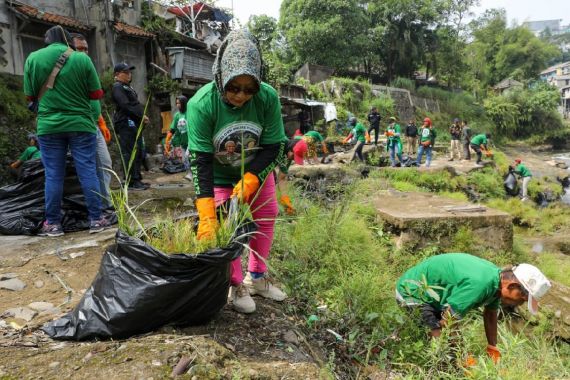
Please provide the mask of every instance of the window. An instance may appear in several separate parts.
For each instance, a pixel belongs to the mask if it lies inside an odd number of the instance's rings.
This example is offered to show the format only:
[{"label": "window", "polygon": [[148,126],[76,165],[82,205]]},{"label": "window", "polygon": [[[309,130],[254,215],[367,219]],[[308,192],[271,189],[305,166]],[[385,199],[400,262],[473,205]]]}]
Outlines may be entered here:
[{"label": "window", "polygon": [[20,35],[20,39],[22,48],[24,62],[31,53],[44,47],[44,39],[39,37],[24,35]]}]

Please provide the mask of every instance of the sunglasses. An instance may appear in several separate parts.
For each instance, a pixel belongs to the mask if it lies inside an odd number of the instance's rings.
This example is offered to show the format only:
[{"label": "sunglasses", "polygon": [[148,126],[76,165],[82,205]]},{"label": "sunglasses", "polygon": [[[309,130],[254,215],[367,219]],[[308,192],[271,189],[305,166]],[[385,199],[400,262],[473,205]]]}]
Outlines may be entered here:
[{"label": "sunglasses", "polygon": [[256,86],[255,88],[247,87],[243,88],[230,84],[226,86],[225,91],[231,93],[235,95],[240,94],[238,93],[243,92],[244,94],[249,96],[254,95],[258,92],[258,88]]}]

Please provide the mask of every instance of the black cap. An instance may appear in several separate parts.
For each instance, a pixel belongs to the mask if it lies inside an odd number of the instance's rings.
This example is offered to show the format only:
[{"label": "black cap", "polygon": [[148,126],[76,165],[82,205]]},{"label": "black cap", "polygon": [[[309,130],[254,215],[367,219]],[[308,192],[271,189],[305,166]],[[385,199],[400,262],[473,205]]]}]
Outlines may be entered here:
[{"label": "black cap", "polygon": [[134,70],[135,68],[135,66],[131,66],[125,62],[123,62],[116,64],[114,67],[114,73],[120,72],[123,71],[127,71]]}]

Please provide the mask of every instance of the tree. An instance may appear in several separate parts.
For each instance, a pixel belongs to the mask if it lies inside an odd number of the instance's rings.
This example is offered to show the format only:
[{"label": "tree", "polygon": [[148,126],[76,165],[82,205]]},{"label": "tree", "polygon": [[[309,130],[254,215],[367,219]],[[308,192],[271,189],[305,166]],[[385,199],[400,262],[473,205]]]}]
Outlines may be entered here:
[{"label": "tree", "polygon": [[284,0],[281,6],[279,25],[293,54],[294,63],[299,65],[305,62],[324,65],[339,69],[343,69],[363,63],[362,54],[366,46],[368,22],[363,4],[357,0]]}]

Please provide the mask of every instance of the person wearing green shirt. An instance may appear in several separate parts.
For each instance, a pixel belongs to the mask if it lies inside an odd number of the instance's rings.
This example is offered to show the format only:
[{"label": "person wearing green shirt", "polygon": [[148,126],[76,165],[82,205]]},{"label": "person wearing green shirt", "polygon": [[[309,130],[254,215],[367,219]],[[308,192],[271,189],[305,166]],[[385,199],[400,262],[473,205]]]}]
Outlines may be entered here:
[{"label": "person wearing green shirt", "polygon": [[525,202],[528,198],[528,186],[530,181],[532,177],[532,173],[530,171],[522,162],[522,160],[517,158],[514,162],[515,166],[513,172],[518,175],[522,178],[522,196],[521,200]]},{"label": "person wearing green shirt", "polygon": [[484,306],[483,316],[486,336],[488,344],[487,353],[496,361],[501,357],[497,346],[497,312],[500,304],[513,307],[527,303],[528,310],[535,315],[538,311],[537,299],[541,298],[552,285],[539,269],[529,264],[523,264],[502,269],[488,261],[466,253],[448,253],[433,256],[421,262],[404,273],[398,280],[396,286],[396,298],[400,305],[409,311],[419,313],[423,325],[429,328],[431,337],[436,338],[440,336],[442,330],[453,320],[463,318],[469,311]]},{"label": "person wearing green shirt", "polygon": [[19,176],[20,169],[23,163],[29,160],[37,159],[41,158],[41,153],[39,149],[39,145],[37,137],[35,134],[28,134],[28,146],[21,154],[17,160],[10,164],[11,172],[14,177],[18,178]]},{"label": "person wearing green shirt", "polygon": [[[174,117],[165,141],[165,151],[168,156],[172,153],[173,158],[183,163],[186,170],[189,170],[189,164],[187,152],[188,144],[188,124],[186,120],[186,114],[188,99],[186,96],[181,95],[176,98],[176,106],[178,110]],[[191,181],[191,175],[189,174],[185,177]]]},{"label": "person wearing green shirt", "polygon": [[387,127],[385,134],[387,137],[387,142],[386,149],[389,153],[391,164],[392,167],[396,167],[396,163],[395,156],[397,156],[399,161],[400,165],[402,164],[402,145],[400,136],[401,132],[401,127],[396,121],[396,117],[390,117],[390,123]]},{"label": "person wearing green shirt", "polygon": [[250,205],[253,218],[259,228],[250,242],[250,251],[247,277],[244,281],[239,257],[232,262],[230,283],[232,306],[237,312],[252,313],[256,307],[251,295],[256,294],[278,301],[284,300],[287,295],[269,281],[266,265],[273,241],[275,218],[278,212],[275,181],[273,172],[285,152],[286,139],[281,112],[281,107],[277,91],[267,83],[261,81],[261,53],[253,36],[247,30],[236,30],[229,33],[218,50],[213,69],[214,81],[202,87],[188,103],[187,112],[190,160],[190,166],[197,198],[196,205],[199,216],[197,238],[202,239],[213,239],[218,225],[215,208],[231,198],[235,198]]},{"label": "person wearing green shirt", "polygon": [[307,159],[310,164],[317,163],[317,148],[316,144],[320,142],[324,155],[328,154],[325,142],[323,136],[318,132],[313,130],[306,132],[303,138],[307,144],[308,150]]},{"label": "person wearing green shirt", "polygon": [[491,154],[487,147],[488,140],[492,136],[488,133],[484,134],[479,134],[474,136],[470,141],[471,147],[477,154],[477,164],[482,164],[482,153],[486,153],[486,156],[490,156]]},{"label": "person wearing green shirt", "polygon": [[351,162],[355,160],[356,156],[362,162],[364,162],[364,158],[362,153],[365,142],[371,140],[366,129],[362,124],[357,121],[356,117],[352,116],[349,120],[349,123],[353,128],[349,134],[344,140],[343,143],[348,143],[352,139],[356,140],[356,146],[352,157]]},{"label": "person wearing green shirt", "polygon": [[[74,51],[71,35],[60,26],[55,26],[46,31],[45,42],[47,46],[30,54],[26,60],[24,67],[24,92],[29,100],[38,102],[37,133],[42,153],[42,163],[45,169],[45,221],[38,235],[45,236],[60,236],[64,234],[61,224],[61,205],[66,163],[66,154],[70,150],[85,198],[90,221],[90,232],[94,233],[110,227],[110,223],[102,216],[102,205],[96,167],[96,121],[93,117],[90,101],[102,98],[103,94],[97,73],[91,59],[85,54]],[[69,56],[58,74],[53,87],[46,90],[40,100],[40,92],[58,60],[65,55]]]},{"label": "person wearing green shirt", "polygon": [[430,118],[426,117],[424,120],[423,126],[420,129],[419,138],[420,143],[418,148],[418,152],[416,162],[417,166],[421,166],[421,162],[423,154],[426,153],[426,162],[425,164],[427,168],[431,165],[432,151],[434,144],[435,144],[436,132],[433,126]]}]

